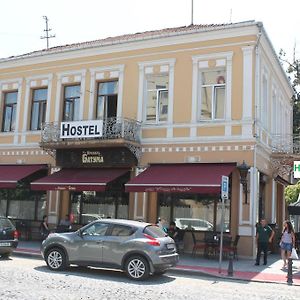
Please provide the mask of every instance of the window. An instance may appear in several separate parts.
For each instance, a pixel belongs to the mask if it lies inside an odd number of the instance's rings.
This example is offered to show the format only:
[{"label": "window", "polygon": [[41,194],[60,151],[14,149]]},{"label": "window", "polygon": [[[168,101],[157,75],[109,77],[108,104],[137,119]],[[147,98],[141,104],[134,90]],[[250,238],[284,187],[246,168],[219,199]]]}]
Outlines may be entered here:
[{"label": "window", "polygon": [[97,97],[96,118],[99,119],[113,118],[117,116],[117,111],[118,89],[118,81],[109,81],[107,82],[100,82],[98,85]]},{"label": "window", "polygon": [[134,233],[134,229],[128,226],[118,225],[114,225],[111,233],[111,236],[129,236],[133,234]]},{"label": "window", "polygon": [[4,107],[3,112],[4,110],[3,118],[2,131],[5,132],[10,132],[15,130],[16,113],[17,105],[17,97],[18,93],[16,92],[7,92],[9,93],[5,93],[4,100]]},{"label": "window", "polygon": [[147,98],[146,111],[146,121],[156,123],[163,122],[168,120],[168,103],[169,93],[168,89],[169,89],[168,75],[148,75],[146,79],[147,81],[147,95],[146,100]]},{"label": "window", "polygon": [[46,111],[47,97],[47,93],[48,89],[46,88],[42,88],[44,89],[39,89],[33,90],[32,97],[32,105],[31,120],[31,124],[30,129],[33,130],[41,130],[41,124],[46,121],[45,120]]},{"label": "window", "polygon": [[203,71],[201,74],[201,103],[200,120],[221,120],[225,118],[225,103],[226,79],[225,70],[214,70],[212,71]]},{"label": "window", "polygon": [[74,85],[72,86],[65,86],[64,89],[64,104],[63,121],[75,121],[79,120],[80,98],[80,85]]},{"label": "window", "polygon": [[[158,216],[165,220],[169,225],[171,221],[175,222],[177,227],[185,230],[208,231],[220,231],[221,227],[221,204],[218,196],[209,196],[194,194],[164,194],[160,193],[158,196],[159,207],[158,208]],[[229,233],[230,227],[230,201],[227,201],[225,208],[224,231]]]},{"label": "window", "polygon": [[95,223],[93,224],[87,228],[82,232],[82,235],[95,236],[105,236],[107,230],[109,226],[108,224],[102,223]]},{"label": "window", "polygon": [[30,189],[24,188],[17,188],[13,190],[9,190],[5,189],[0,190],[0,215],[8,216],[14,219],[31,220],[41,220],[46,211],[46,192],[31,191]]},{"label": "window", "polygon": [[264,127],[267,129],[268,123],[268,86],[267,78],[264,76],[263,75],[262,86],[262,96],[261,113],[261,121]]},{"label": "window", "polygon": [[113,218],[128,219],[129,194],[115,191],[109,191],[105,192],[91,192],[71,193],[71,212],[74,217],[74,223],[81,224],[85,224],[88,216],[91,219],[94,215],[94,218],[107,218],[105,217]]}]

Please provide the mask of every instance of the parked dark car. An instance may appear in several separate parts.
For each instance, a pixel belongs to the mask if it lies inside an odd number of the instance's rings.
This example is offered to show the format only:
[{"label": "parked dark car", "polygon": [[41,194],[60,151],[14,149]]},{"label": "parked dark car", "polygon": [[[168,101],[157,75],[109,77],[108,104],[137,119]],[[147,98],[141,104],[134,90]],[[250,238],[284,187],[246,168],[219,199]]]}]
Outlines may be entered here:
[{"label": "parked dark car", "polygon": [[171,267],[175,266],[178,261],[178,256],[174,240],[167,236],[165,232],[155,225],[147,223],[135,221],[115,219],[102,219],[90,223],[75,232],[63,233],[53,233],[49,235],[47,239],[43,241],[41,250],[44,258],[48,266],[51,270],[62,270],[71,264],[82,266],[90,266],[117,269],[124,271],[130,279],[141,280],[145,279],[152,274],[161,274]]},{"label": "parked dark car", "polygon": [[2,257],[6,257],[10,256],[14,249],[17,247],[18,243],[18,233],[15,227],[9,219],[5,217],[0,217],[0,256]]}]

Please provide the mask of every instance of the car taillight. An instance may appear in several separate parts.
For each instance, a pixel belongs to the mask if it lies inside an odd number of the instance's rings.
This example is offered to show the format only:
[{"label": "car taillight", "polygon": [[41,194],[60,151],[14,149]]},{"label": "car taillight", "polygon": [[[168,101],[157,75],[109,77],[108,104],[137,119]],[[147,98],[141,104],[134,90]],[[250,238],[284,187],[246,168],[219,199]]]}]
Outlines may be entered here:
[{"label": "car taillight", "polygon": [[160,242],[158,240],[151,236],[147,234],[144,234],[144,236],[148,239],[147,242],[149,245],[154,246],[160,246]]},{"label": "car taillight", "polygon": [[14,230],[13,235],[14,239],[18,239],[19,235],[18,231],[16,230]]}]

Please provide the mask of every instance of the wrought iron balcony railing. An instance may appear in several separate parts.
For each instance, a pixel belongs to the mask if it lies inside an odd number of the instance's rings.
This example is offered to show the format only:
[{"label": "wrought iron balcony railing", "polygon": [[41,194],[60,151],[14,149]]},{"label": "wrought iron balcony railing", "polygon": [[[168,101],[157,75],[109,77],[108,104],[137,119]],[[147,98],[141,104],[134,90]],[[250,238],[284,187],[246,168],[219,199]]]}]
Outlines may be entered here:
[{"label": "wrought iron balcony railing", "polygon": [[[123,118],[118,118],[110,118],[103,120],[103,129],[102,136],[97,138],[91,137],[80,138],[80,140],[93,140],[98,139],[102,140],[123,139],[127,141],[140,143],[141,126],[140,122],[131,119]],[[60,122],[50,122],[46,123],[43,123],[41,133],[41,143],[44,144],[66,142],[66,140],[60,137]],[[73,140],[78,140],[78,138],[74,138]],[[73,139],[68,139],[69,142]]]},{"label": "wrought iron balcony railing", "polygon": [[272,143],[271,145],[273,154],[274,153],[293,154],[300,154],[300,136],[298,135],[272,135]]}]

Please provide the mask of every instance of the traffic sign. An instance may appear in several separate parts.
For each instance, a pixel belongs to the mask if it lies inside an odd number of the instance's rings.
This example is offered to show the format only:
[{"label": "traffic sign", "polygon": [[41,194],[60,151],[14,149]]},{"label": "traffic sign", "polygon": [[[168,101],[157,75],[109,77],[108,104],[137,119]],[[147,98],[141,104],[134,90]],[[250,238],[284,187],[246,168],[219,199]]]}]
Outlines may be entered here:
[{"label": "traffic sign", "polygon": [[222,176],[221,190],[221,194],[222,198],[228,199],[228,191],[229,181],[229,177],[227,176]]}]

